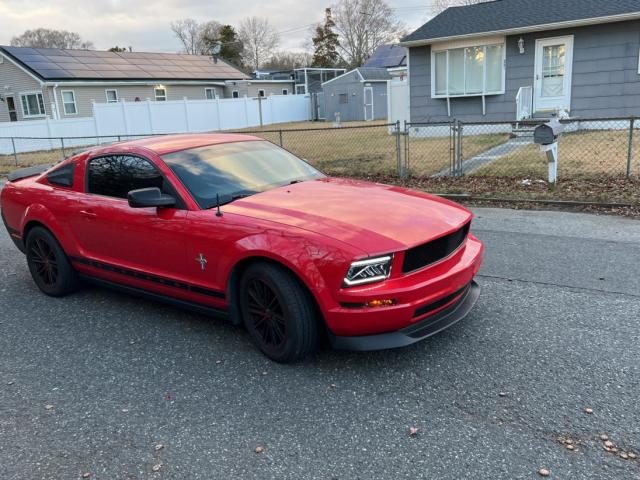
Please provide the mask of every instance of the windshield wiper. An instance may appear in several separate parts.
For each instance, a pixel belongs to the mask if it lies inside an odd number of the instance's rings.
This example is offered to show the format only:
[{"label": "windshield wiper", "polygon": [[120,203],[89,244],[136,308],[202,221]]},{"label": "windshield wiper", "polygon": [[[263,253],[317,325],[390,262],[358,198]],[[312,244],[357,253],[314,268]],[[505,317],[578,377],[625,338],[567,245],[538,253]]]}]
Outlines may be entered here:
[{"label": "windshield wiper", "polygon": [[253,195],[255,195],[255,191],[254,193],[247,193],[239,194],[235,194],[231,196],[231,201],[235,200],[249,197]]}]

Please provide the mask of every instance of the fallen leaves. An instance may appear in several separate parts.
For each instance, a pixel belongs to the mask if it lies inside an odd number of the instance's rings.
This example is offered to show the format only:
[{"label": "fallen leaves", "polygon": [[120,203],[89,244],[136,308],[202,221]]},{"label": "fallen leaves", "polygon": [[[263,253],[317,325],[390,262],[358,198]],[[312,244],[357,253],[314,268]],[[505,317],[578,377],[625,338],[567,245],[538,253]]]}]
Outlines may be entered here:
[{"label": "fallen leaves", "polygon": [[570,451],[577,452],[578,442],[578,441],[566,436],[563,436],[558,438],[558,442],[565,446],[566,449]]},{"label": "fallen leaves", "polygon": [[633,452],[623,450],[616,445],[612,440],[610,440],[608,435],[602,434],[599,439],[603,441],[602,445],[604,450],[615,455],[624,460],[634,460],[637,458],[637,454]]}]

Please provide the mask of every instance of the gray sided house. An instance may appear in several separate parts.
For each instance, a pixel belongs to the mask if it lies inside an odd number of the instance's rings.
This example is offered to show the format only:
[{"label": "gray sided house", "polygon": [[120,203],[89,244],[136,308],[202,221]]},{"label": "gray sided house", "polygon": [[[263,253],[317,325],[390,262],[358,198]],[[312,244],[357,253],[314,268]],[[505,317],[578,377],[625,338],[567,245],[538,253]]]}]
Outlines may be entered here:
[{"label": "gray sided house", "polygon": [[511,121],[534,117],[546,118],[557,112],[565,112],[572,117],[604,117],[640,115],[640,0],[497,0],[474,5],[449,8],[403,39],[401,44],[409,49],[410,116],[412,122],[442,121],[454,118],[465,121]]},{"label": "gray sided house", "polygon": [[[0,46],[0,122],[50,118],[71,118],[92,116],[92,102],[143,101],[147,100],[156,101],[191,99],[208,99],[232,97],[234,89],[249,95],[258,95],[261,89],[265,95],[282,92],[282,86],[267,82],[262,85],[243,86],[242,90],[229,82],[241,83],[249,79],[247,75],[221,60],[214,61],[211,57],[176,54],[49,49]],[[294,88],[291,82],[289,92]]]},{"label": "gray sided house", "polygon": [[360,67],[346,73],[322,84],[324,96],[324,104],[326,120],[334,121],[338,112],[342,121],[369,121],[387,118],[387,83],[392,78],[385,68],[368,68]]}]

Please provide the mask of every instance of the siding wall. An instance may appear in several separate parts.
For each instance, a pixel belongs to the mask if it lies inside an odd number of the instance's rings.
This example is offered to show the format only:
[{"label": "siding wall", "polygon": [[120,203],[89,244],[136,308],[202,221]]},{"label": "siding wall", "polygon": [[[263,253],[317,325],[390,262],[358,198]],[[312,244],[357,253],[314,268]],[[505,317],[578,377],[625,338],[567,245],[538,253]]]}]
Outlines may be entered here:
[{"label": "siding wall", "polygon": [[[43,90],[39,82],[5,57],[0,65],[0,94],[4,97],[13,96],[19,121],[33,119],[33,117],[25,118],[23,114],[20,96],[20,92],[43,92],[43,98],[47,115],[51,115],[51,110],[50,106],[51,100],[47,92]],[[0,122],[9,121],[9,113],[6,100],[0,102]]]},{"label": "siding wall", "polygon": [[264,89],[266,96],[273,95],[282,95],[282,89],[288,89],[288,94],[290,95],[294,94],[294,82],[272,83],[263,83],[253,80],[248,82],[239,82],[235,85],[226,86],[224,90],[224,98],[232,98],[232,92],[236,89],[239,93],[239,99],[245,96],[250,97],[258,97],[258,89]]},{"label": "siding wall", "polygon": [[[106,90],[116,89],[119,101],[133,102],[137,98],[144,102],[148,99],[155,100],[154,85],[131,85],[109,86],[101,85],[99,86],[77,86],[69,87],[59,86],[57,89],[57,97],[59,109],[62,118],[84,117],[92,115],[92,101],[99,103],[106,103]],[[208,85],[165,85],[167,100],[180,100],[186,97],[189,99],[206,99],[205,88],[215,88],[218,95],[222,95],[224,87],[212,84]],[[74,91],[76,102],[76,106],[78,111],[77,115],[65,115],[62,103],[62,97],[61,92],[64,90],[70,90]]]},{"label": "siding wall", "polygon": [[[517,43],[520,35],[506,37],[506,84],[505,95],[486,96],[486,115],[482,115],[482,97],[451,98],[451,117],[468,121],[515,121],[516,111],[515,97],[520,87],[534,85],[535,39],[569,35],[574,35],[571,115],[578,117],[627,116],[640,115],[640,76],[637,71],[640,48],[640,21],[629,21],[542,32],[522,35],[525,41],[525,54],[519,54]],[[431,99],[430,47],[409,48],[409,69],[411,108],[411,122],[439,121],[448,119],[446,99]]]},{"label": "siding wall", "polygon": [[[364,86],[371,86],[373,90],[374,120],[387,118],[387,82],[368,82],[362,83],[357,72],[355,70],[338,79],[323,86],[325,109],[325,117],[327,121],[335,121],[335,112],[340,112],[341,121],[364,121]],[[348,94],[348,103],[344,104],[340,102],[340,94]]]}]

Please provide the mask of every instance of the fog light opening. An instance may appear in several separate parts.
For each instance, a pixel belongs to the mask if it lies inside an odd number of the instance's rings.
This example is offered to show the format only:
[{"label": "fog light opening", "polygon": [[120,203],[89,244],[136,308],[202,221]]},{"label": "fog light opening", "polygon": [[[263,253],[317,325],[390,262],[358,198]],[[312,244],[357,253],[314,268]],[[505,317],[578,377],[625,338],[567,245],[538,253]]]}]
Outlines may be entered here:
[{"label": "fog light opening", "polygon": [[397,300],[395,299],[376,299],[365,303],[364,306],[367,308],[373,308],[386,307],[393,306],[397,304]]}]

